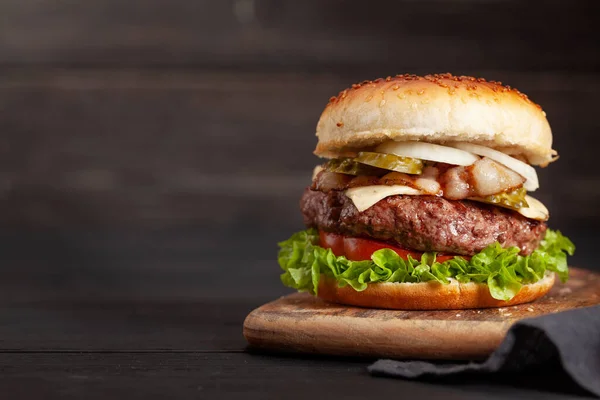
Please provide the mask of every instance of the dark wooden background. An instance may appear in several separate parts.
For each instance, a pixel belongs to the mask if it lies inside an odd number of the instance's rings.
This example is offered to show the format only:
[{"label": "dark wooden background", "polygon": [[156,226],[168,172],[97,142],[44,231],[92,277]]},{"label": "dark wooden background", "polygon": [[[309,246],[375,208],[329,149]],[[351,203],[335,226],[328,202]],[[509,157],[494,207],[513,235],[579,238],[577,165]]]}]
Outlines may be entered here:
[{"label": "dark wooden background", "polygon": [[[291,381],[295,394],[310,394],[323,377],[336,393],[365,397],[373,386],[362,363],[252,357],[242,352],[241,324],[246,313],[263,302],[289,291],[280,285],[275,244],[302,227],[297,202],[317,160],[312,154],[316,122],[329,97],[356,81],[401,73],[453,72],[499,80],[523,90],[547,111],[561,160],[539,172],[542,186],[537,195],[552,211],[551,225],[572,237],[579,248],[573,264],[599,269],[595,262],[600,224],[599,116],[600,56],[596,35],[600,1],[417,0],[284,0],[0,0],[0,363],[2,392],[44,397],[50,392],[88,398],[90,384],[96,396],[129,394],[130,398],[174,394],[237,392],[243,398],[290,395],[287,386]],[[407,383],[399,391],[426,398],[490,394],[487,388],[456,389]],[[399,382],[377,381],[378,389],[397,394]],[[499,398],[511,395],[510,389],[495,390]]]},{"label": "dark wooden background", "polygon": [[[26,268],[7,263],[2,267],[15,287],[47,284],[48,273],[59,288],[110,293],[136,290],[203,297],[223,293],[220,288],[234,285],[237,293],[280,293],[274,244],[302,226],[297,201],[318,159],[312,155],[316,122],[329,97],[355,81],[400,73],[450,72],[488,77],[517,87],[543,106],[551,123],[561,160],[539,171],[542,187],[536,195],[552,210],[551,225],[578,239],[580,257],[593,253],[600,226],[600,170],[597,166],[599,120],[597,108],[600,91],[600,59],[595,23],[600,3],[592,1],[560,1],[528,2],[501,0],[348,1],[202,0],[91,1],[9,0],[0,3],[0,220],[4,237],[2,256],[20,264],[27,258],[45,260]],[[230,283],[223,266],[238,262],[240,279]],[[255,287],[245,284],[255,276]]]},{"label": "dark wooden background", "polygon": [[501,0],[348,1],[204,0],[143,1],[99,0],[88,1],[8,0],[0,3],[0,133],[0,219],[5,227],[155,227],[190,226],[227,234],[243,229],[287,231],[300,226],[296,200],[317,160],[312,154],[316,121],[329,96],[357,80],[406,72],[422,73],[447,71],[497,79],[521,89],[546,109],[561,160],[540,172],[543,187],[538,194],[551,208],[553,225],[566,229],[584,226],[596,227],[599,221],[600,179],[596,162],[600,57],[594,22],[600,8],[598,2],[566,1],[528,2]]},{"label": "dark wooden background", "polygon": [[[600,122],[597,109],[600,92],[600,59],[595,22],[600,6],[596,1],[559,1],[527,2],[504,0],[345,1],[205,0],[140,1],[102,0],[85,1],[9,0],[0,3],[0,221],[6,238],[4,256],[18,261],[26,256],[49,260],[38,273],[27,274],[18,281],[27,286],[36,276],[63,271],[59,282],[75,289],[87,282],[98,284],[97,275],[114,284],[129,280],[143,286],[138,274],[156,274],[155,289],[171,293],[166,282],[184,283],[190,294],[207,295],[217,281],[227,287],[222,265],[243,256],[242,277],[260,276],[257,285],[268,282],[269,293],[279,293],[274,244],[302,226],[297,201],[318,159],[312,155],[316,122],[329,97],[355,81],[407,72],[424,73],[449,71],[500,80],[522,90],[546,109],[561,159],[539,173],[542,186],[537,195],[552,211],[551,225],[580,240],[579,255],[591,253],[600,227],[600,170],[597,166]],[[124,254],[101,258],[101,254],[138,252],[145,261],[132,262]],[[187,265],[178,271],[172,257],[185,258]],[[43,249],[53,252],[58,259],[48,258]]]}]

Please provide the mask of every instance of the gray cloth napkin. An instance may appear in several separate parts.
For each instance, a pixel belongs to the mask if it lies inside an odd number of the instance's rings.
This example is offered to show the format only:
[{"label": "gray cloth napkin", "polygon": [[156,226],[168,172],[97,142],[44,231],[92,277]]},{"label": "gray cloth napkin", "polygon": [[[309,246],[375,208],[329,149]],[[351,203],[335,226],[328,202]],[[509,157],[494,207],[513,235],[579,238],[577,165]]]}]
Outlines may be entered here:
[{"label": "gray cloth napkin", "polygon": [[453,363],[439,363],[418,361],[379,360],[367,368],[372,375],[396,377],[408,379],[438,379],[444,377],[453,377],[461,375],[486,374],[519,374],[543,370],[550,371],[552,376],[559,374],[566,374],[580,387],[600,398],[600,306],[593,306],[519,321],[511,327],[504,340],[493,354],[483,362]]}]

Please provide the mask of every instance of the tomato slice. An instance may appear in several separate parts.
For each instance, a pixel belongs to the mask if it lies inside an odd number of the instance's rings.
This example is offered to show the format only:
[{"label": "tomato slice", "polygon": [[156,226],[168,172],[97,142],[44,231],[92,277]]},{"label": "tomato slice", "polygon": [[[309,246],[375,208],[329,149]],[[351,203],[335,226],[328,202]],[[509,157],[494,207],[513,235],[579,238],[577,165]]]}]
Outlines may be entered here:
[{"label": "tomato slice", "polygon": [[325,232],[323,231],[319,231],[320,246],[324,248],[330,248],[336,256],[345,256],[344,243],[344,236],[339,234]]},{"label": "tomato slice", "polygon": [[[350,260],[356,261],[369,260],[374,252],[381,249],[388,248],[396,252],[403,259],[408,259],[408,255],[419,261],[423,253],[409,250],[383,242],[368,239],[349,237],[334,233],[319,231],[320,243],[321,247],[327,248],[331,248],[333,252],[336,256],[344,256]],[[453,255],[446,255],[439,252],[436,257],[436,261],[443,262],[454,257]]]},{"label": "tomato slice", "polygon": [[358,261],[371,259],[371,255],[376,251],[381,249],[388,248],[396,252],[402,259],[408,259],[408,255],[418,260],[421,258],[422,253],[411,251],[395,246],[389,244],[368,239],[349,237],[343,237],[345,255],[348,259]]},{"label": "tomato slice", "polygon": [[[443,253],[437,253],[436,256],[436,262],[438,262],[442,263],[446,261],[455,257],[454,255],[446,255]],[[462,256],[463,258],[470,259],[470,257]]]}]

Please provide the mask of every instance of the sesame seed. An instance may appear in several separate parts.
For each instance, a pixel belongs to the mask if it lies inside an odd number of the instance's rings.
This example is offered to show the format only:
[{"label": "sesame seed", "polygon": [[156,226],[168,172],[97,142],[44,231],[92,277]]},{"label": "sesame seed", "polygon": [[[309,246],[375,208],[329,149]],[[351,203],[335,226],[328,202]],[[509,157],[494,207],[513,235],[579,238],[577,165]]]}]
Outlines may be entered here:
[{"label": "sesame seed", "polygon": [[[439,74],[430,74],[423,76],[419,76],[412,74],[399,74],[395,76],[389,76],[372,80],[366,80],[360,83],[351,84],[351,87],[339,93],[338,97],[331,97],[330,102],[338,101],[347,97],[347,90],[357,90],[365,86],[372,87],[384,94],[386,88],[382,89],[381,82],[396,82],[390,88],[395,91],[400,89],[403,83],[411,81],[426,81],[443,88],[448,89],[448,94],[453,95],[456,89],[464,89],[472,92],[478,89],[478,84],[485,84],[486,87],[495,92],[507,93],[511,93],[520,97],[526,102],[535,106],[541,111],[541,107],[530,100],[527,95],[507,85],[503,86],[501,82],[492,80],[488,81],[481,77],[461,76],[455,76],[449,73],[443,73]],[[425,89],[419,89],[416,94],[422,94]],[[412,90],[408,89],[405,94],[412,95]],[[495,103],[500,103],[499,99],[494,98]],[[471,94],[472,98],[479,96]],[[460,99],[466,102],[465,98]]]}]

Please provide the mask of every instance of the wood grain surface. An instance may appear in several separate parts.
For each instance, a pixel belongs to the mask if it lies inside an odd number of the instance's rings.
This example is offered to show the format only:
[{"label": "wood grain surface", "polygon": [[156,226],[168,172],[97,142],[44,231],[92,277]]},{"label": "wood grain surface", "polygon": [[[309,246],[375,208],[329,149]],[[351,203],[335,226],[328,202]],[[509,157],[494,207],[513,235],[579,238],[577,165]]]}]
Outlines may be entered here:
[{"label": "wood grain surface", "polygon": [[573,268],[570,280],[565,284],[556,284],[548,295],[532,303],[509,307],[479,310],[411,311],[378,310],[344,306],[326,302],[307,294],[293,294],[268,303],[249,314],[244,323],[244,334],[250,345],[254,347],[274,350],[352,356],[431,359],[478,359],[488,356],[500,343],[511,325],[519,320],[572,309],[600,304],[600,275],[586,270]]},{"label": "wood grain surface", "polygon": [[84,2],[67,0],[58,5],[53,0],[4,0],[0,5],[2,26],[0,42],[0,64],[90,66],[106,65],[167,67],[176,66],[211,68],[293,70],[311,71],[384,68],[390,65],[400,65],[409,70],[426,66],[433,69],[486,68],[492,66],[506,70],[545,70],[588,71],[598,64],[593,16],[598,10],[598,3],[589,1],[517,1],[373,0],[369,2],[329,0],[292,1],[268,0],[247,1],[239,0],[173,0],[166,2],[159,0],[89,0]]},{"label": "wood grain surface", "polygon": [[302,225],[297,201],[318,159],[313,154],[316,122],[329,97],[356,81],[394,74],[444,72],[484,76],[518,88],[544,107],[554,132],[554,145],[562,157],[540,173],[541,188],[535,195],[551,209],[551,226],[564,230],[585,227],[595,229],[599,224],[600,182],[593,143],[597,134],[596,102],[600,88],[598,43],[594,36],[599,2],[581,1],[374,0],[370,2],[329,0],[292,1],[266,0],[130,0],[53,1],[49,0],[5,0],[0,4],[0,225],[15,227],[143,227],[160,228],[189,225],[215,232],[236,232],[245,227],[286,234]]},{"label": "wood grain surface", "polygon": [[[279,73],[213,73],[194,71],[86,71],[50,70],[46,72],[12,72],[0,77],[0,165],[0,223],[13,227],[118,226],[169,227],[182,225],[201,226],[210,231],[239,231],[243,226],[281,232],[280,241],[303,225],[298,203],[303,189],[309,184],[312,168],[321,161],[312,154],[316,141],[314,132],[317,120],[328,98],[354,81],[378,75],[369,71],[349,77]],[[564,75],[560,73],[510,73],[495,71],[471,70],[473,74],[501,80],[522,90],[543,105],[555,133],[554,142],[562,158],[547,168],[539,169],[540,189],[534,193],[551,211],[551,227],[567,231],[571,227],[596,227],[599,223],[600,181],[594,164],[596,147],[582,145],[593,141],[598,130],[597,121],[590,119],[600,87],[600,79],[595,75]]]},{"label": "wood grain surface", "polygon": [[[365,399],[377,392],[378,397],[395,398],[400,393],[407,398],[440,399],[580,399],[586,395],[558,371],[534,371],[516,376],[478,376],[443,382],[423,382],[374,378],[366,370],[372,359],[291,354],[260,354],[244,351],[247,343],[242,333],[243,319],[257,307],[290,291],[279,282],[273,259],[278,233],[258,235],[254,232],[243,232],[225,241],[201,231],[180,231],[30,232],[26,234],[0,229],[0,392],[10,399],[97,399],[113,398],[142,399],[305,399],[320,393],[334,393],[342,399]],[[599,238],[577,231],[576,244],[592,248]],[[595,267],[594,257],[580,257],[582,265]],[[234,279],[223,271],[237,271]],[[230,243],[240,243],[233,252]]]},{"label": "wood grain surface", "polygon": [[289,399],[332,393],[341,398],[398,397],[433,399],[565,399],[575,391],[557,370],[555,377],[535,372],[503,381],[493,377],[438,383],[371,378],[365,369],[370,360],[334,357],[247,354],[241,323],[252,309],[290,291],[280,284],[273,262],[279,242],[303,226],[297,202],[317,159],[313,156],[315,123],[329,97],[353,82],[390,74],[444,72],[484,76],[519,88],[545,107],[562,160],[541,172],[539,197],[552,211],[551,225],[571,237],[579,247],[572,263],[594,268],[598,240],[600,185],[594,142],[600,126],[596,106],[600,85],[596,14],[600,3],[589,1],[374,0],[369,2],[329,0],[86,0],[6,0],[0,2],[0,338],[0,392],[9,398],[136,399],[188,398]]}]

